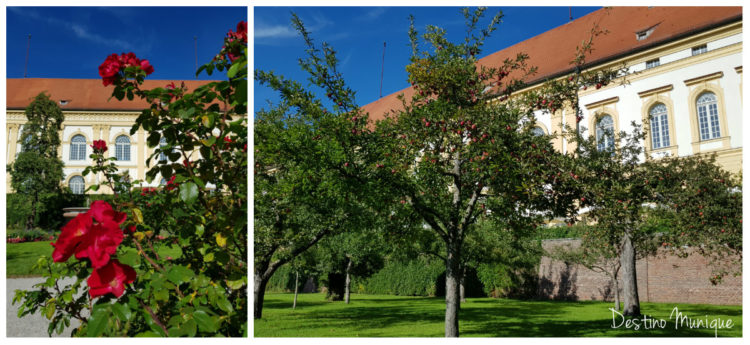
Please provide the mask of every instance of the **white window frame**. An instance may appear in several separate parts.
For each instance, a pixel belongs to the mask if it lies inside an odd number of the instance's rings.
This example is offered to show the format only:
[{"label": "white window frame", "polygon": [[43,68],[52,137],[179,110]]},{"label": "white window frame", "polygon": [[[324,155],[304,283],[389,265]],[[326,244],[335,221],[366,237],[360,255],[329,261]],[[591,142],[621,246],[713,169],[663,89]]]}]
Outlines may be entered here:
[{"label": "white window frame", "polygon": [[115,143],[115,156],[118,161],[131,161],[130,150],[131,143],[129,137],[125,135],[121,135],[116,138]]},{"label": "white window frame", "polygon": [[691,55],[694,56],[702,54],[707,52],[707,46],[708,45],[704,44],[702,45],[701,45],[691,48]]},{"label": "white window frame", "polygon": [[713,92],[707,91],[699,95],[696,101],[696,107],[698,119],[700,140],[702,141],[720,138],[721,134],[720,121],[718,111],[718,100],[716,95]]},{"label": "white window frame", "polygon": [[86,146],[87,144],[86,139],[83,135],[77,134],[72,137],[70,143],[70,151],[69,160],[74,161],[81,161],[86,159],[86,155],[87,151]]},{"label": "white window frame", "polygon": [[669,132],[669,127],[668,110],[665,104],[661,103],[656,103],[649,110],[649,115],[651,119],[651,127],[652,149],[658,149],[668,147],[670,146],[671,140]]},{"label": "white window frame", "polygon": [[82,176],[78,175],[71,177],[68,182],[68,186],[73,194],[84,194],[85,190],[85,181]]},{"label": "white window frame", "polygon": [[660,58],[657,58],[652,60],[646,61],[646,69],[654,68],[660,66]]},{"label": "white window frame", "polygon": [[[607,114],[603,114],[597,121],[596,126],[596,133],[597,149],[601,151],[605,149],[610,149],[610,150],[614,148],[614,120],[612,116]],[[608,123],[602,123],[606,120],[608,120]]]}]

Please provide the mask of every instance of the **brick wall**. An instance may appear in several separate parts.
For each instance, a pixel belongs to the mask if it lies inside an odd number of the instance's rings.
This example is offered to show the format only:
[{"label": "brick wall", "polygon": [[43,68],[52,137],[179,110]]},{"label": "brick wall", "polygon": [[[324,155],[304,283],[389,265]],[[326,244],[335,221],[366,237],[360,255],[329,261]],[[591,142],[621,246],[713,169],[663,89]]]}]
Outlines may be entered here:
[{"label": "brick wall", "polygon": [[[636,266],[639,298],[641,302],[685,303],[737,305],[742,305],[742,277],[726,276],[720,285],[712,285],[709,280],[711,272],[707,259],[699,254],[691,254],[685,259],[660,251],[657,255],[638,260]],[[539,270],[538,297],[544,299],[589,300],[601,300],[612,301],[614,297],[613,284],[605,273],[593,271],[578,265],[570,265],[544,256],[541,260]],[[580,246],[580,240],[573,239],[543,241],[542,245],[545,250],[564,245],[575,247]],[[622,282],[620,279],[620,291]]]}]

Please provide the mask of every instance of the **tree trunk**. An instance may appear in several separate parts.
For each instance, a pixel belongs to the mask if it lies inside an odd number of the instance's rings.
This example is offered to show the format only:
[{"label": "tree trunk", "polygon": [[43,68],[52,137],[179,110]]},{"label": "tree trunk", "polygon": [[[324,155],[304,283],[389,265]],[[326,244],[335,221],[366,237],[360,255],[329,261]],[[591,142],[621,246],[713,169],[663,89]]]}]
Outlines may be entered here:
[{"label": "tree trunk", "polygon": [[623,235],[622,245],[621,264],[623,284],[623,315],[628,316],[640,316],[640,307],[637,286],[636,263],[636,253],[632,241],[631,234],[627,232]]},{"label": "tree trunk", "polygon": [[26,226],[26,230],[32,230],[34,227],[35,220],[37,211],[38,199],[38,194],[34,194],[34,197],[32,201],[32,211],[30,215],[27,219]]},{"label": "tree trunk", "polygon": [[350,297],[350,285],[351,281],[350,274],[350,270],[352,265],[352,261],[351,258],[348,258],[348,262],[346,268],[345,288],[344,295],[345,303],[349,305]]},{"label": "tree trunk", "polygon": [[292,310],[296,308],[298,293],[298,292],[299,272],[297,270],[295,273],[295,283],[294,298]]},{"label": "tree trunk", "polygon": [[619,289],[619,285],[617,280],[615,277],[614,282],[614,287],[615,291],[614,300],[614,306],[615,310],[619,311],[620,309],[620,304]]},{"label": "tree trunk", "polygon": [[[460,303],[464,303],[466,302],[465,295],[465,283],[466,269],[464,266],[461,270],[460,287]],[[460,309],[460,305],[459,303],[459,307]]]},{"label": "tree trunk", "polygon": [[446,264],[446,294],[445,298],[446,302],[445,325],[445,337],[459,337],[459,321],[460,287],[459,289],[460,271],[459,265],[460,259],[460,248],[456,241],[450,241],[447,244],[448,250]]},{"label": "tree trunk", "polygon": [[265,291],[268,279],[264,279],[264,275],[256,271],[254,275],[254,319],[261,319],[262,315],[263,303]]}]

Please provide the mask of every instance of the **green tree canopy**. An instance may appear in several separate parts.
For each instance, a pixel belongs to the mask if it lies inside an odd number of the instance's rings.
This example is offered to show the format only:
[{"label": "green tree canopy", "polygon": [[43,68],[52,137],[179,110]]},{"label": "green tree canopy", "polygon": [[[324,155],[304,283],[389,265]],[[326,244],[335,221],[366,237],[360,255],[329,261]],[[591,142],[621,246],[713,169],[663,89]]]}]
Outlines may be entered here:
[{"label": "green tree canopy", "polygon": [[24,125],[19,141],[22,145],[22,151],[8,168],[11,175],[11,186],[17,193],[27,195],[31,201],[31,212],[26,223],[26,230],[35,227],[35,218],[41,207],[40,202],[45,195],[53,194],[60,191],[60,184],[63,179],[62,162],[58,156],[58,149],[61,143],[59,135],[64,119],[64,115],[58,105],[45,94],[40,92],[25,110],[27,121]]}]

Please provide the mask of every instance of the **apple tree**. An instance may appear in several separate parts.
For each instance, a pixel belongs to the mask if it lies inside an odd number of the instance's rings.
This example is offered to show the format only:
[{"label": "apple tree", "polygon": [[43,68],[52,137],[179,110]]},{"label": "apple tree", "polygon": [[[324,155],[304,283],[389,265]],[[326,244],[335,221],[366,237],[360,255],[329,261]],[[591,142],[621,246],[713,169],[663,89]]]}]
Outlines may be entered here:
[{"label": "apple tree", "polygon": [[[410,81],[416,92],[410,99],[402,96],[403,109],[389,114],[379,122],[365,150],[379,190],[391,197],[390,205],[412,209],[441,241],[446,265],[446,294],[445,337],[459,336],[458,317],[463,256],[467,253],[466,238],[475,230],[477,219],[482,215],[498,219],[511,228],[532,228],[548,217],[573,214],[576,190],[572,187],[577,176],[571,169],[570,160],[553,149],[548,136],[535,136],[531,131],[535,122],[534,109],[528,105],[536,95],[524,94],[508,98],[507,94],[523,85],[523,79],[535,70],[526,65],[527,55],[521,54],[497,67],[477,66],[477,57],[485,40],[495,29],[501,17],[498,13],[484,30],[476,28],[486,9],[480,8],[474,11],[463,10],[468,29],[465,42],[455,44],[447,40],[443,29],[429,25],[421,39],[412,22],[409,32],[412,49],[411,63],[407,67]],[[489,90],[501,90],[502,96]]]}]

